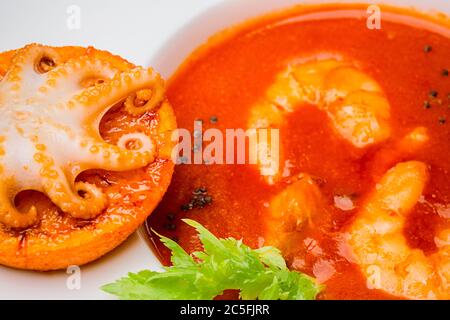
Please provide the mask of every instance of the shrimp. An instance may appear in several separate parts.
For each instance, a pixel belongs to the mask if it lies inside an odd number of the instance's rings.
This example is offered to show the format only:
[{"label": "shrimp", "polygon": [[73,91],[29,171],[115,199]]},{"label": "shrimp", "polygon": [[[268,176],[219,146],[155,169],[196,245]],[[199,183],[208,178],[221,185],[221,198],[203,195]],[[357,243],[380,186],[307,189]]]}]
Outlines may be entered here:
[{"label": "shrimp", "polygon": [[410,248],[404,235],[403,231],[408,214],[415,206],[422,194],[428,180],[428,169],[424,163],[416,161],[410,161],[397,164],[384,175],[376,186],[375,190],[370,195],[350,228],[348,243],[356,263],[360,266],[362,273],[366,276],[368,288],[385,290],[395,296],[413,299],[450,299],[450,228],[442,230],[435,239],[439,252],[426,256],[422,250]]},{"label": "shrimp", "polygon": [[[372,78],[347,62],[333,59],[327,59],[289,66],[277,76],[275,82],[271,85],[262,99],[251,108],[248,121],[248,127],[257,129],[266,128],[278,128],[282,126],[285,117],[304,104],[313,104],[328,115],[331,123],[337,134],[357,148],[363,148],[386,140],[390,135],[389,119],[390,115],[390,105],[384,93],[378,83]],[[270,185],[280,179],[280,169],[265,179]],[[279,147],[280,159],[282,158],[283,148]],[[260,170],[263,165],[259,164]]]},{"label": "shrimp", "polygon": [[303,228],[312,223],[313,217],[324,210],[322,195],[320,190],[315,181],[309,176],[305,174],[300,174],[294,182],[286,187],[271,199],[268,209],[266,222],[265,243],[277,247],[285,253],[288,252],[290,247],[296,247],[295,237]]}]

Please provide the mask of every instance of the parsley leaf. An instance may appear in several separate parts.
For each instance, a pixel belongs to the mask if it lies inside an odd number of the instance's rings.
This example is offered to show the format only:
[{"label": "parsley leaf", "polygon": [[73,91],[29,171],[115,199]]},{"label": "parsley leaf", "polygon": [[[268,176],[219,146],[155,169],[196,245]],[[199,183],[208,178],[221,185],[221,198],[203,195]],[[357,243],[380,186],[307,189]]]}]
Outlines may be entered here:
[{"label": "parsley leaf", "polygon": [[273,247],[263,247],[255,250],[243,244],[241,240],[230,238],[220,240],[200,224],[192,220],[185,219],[183,221],[195,228],[203,245],[204,251],[198,251],[189,255],[182,247],[172,240],[159,235],[164,245],[170,249],[172,266],[164,268],[165,272],[156,272],[147,270],[136,273],[131,273],[113,283],[104,285],[101,289],[122,299],[190,299],[209,300],[221,294],[228,289],[240,290],[240,299],[247,300],[251,299],[270,300],[308,300],[315,299],[317,295],[323,288],[312,278],[302,273],[289,270],[279,250]]}]

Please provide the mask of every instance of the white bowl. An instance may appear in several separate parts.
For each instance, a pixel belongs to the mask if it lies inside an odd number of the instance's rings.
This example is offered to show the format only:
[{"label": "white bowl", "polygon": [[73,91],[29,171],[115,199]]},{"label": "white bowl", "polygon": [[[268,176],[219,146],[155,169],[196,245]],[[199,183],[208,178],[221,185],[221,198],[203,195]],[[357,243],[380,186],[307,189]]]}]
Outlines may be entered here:
[{"label": "white bowl", "polygon": [[[14,35],[4,35],[0,49],[4,50],[16,47],[30,41],[30,34],[35,35],[34,41],[44,42],[55,45],[70,44],[88,45],[92,44],[100,48],[109,50],[122,55],[137,63],[152,65],[166,77],[170,76],[189,54],[216,32],[252,17],[297,4],[320,3],[330,3],[325,0],[306,1],[290,0],[170,0],[166,2],[128,0],[127,5],[132,1],[133,12],[144,20],[148,11],[156,19],[136,25],[136,15],[123,15],[123,2],[116,1],[102,2],[94,5],[92,1],[81,0],[88,8],[88,22],[95,18],[96,24],[91,24],[77,33],[54,31],[59,30],[61,21],[53,19],[55,7],[52,1],[42,2],[52,10],[42,10],[41,20],[46,18],[45,13],[49,18],[46,23],[30,25],[15,25]],[[110,297],[98,289],[101,285],[112,281],[130,271],[136,271],[147,268],[159,269],[161,265],[148,246],[141,229],[117,249],[95,262],[81,267],[81,288],[70,290],[67,285],[70,275],[63,271],[46,273],[23,271],[0,267],[0,299],[100,299]],[[406,7],[414,7],[423,10],[437,10],[450,15],[450,2],[439,0],[397,0],[375,1],[370,3],[384,3]],[[3,10],[3,3],[0,7],[0,12],[8,12],[8,17],[3,17],[0,13],[0,30],[7,30],[1,26],[9,21],[24,21],[23,10]],[[118,33],[110,32],[104,28],[95,29],[99,24],[114,24],[112,31],[120,29]],[[33,0],[28,0],[23,8],[35,6]],[[176,30],[175,34],[171,36],[169,31],[161,34],[160,30]],[[172,7],[183,7],[172,15]],[[106,4],[108,8],[107,15],[102,14]],[[364,0],[338,2],[360,3]],[[118,29],[117,21],[122,22]],[[217,6],[209,7],[216,2]],[[148,46],[144,43],[148,38]]]},{"label": "white bowl", "polygon": [[214,34],[236,24],[255,17],[301,4],[356,3],[385,4],[407,8],[416,9],[422,12],[434,14],[441,11],[450,17],[450,1],[433,0],[341,0],[246,0],[228,0],[222,2],[197,16],[179,30],[175,35],[168,39],[164,45],[150,58],[150,64],[156,68],[163,76],[170,77],[189,54],[199,46],[204,43]]}]

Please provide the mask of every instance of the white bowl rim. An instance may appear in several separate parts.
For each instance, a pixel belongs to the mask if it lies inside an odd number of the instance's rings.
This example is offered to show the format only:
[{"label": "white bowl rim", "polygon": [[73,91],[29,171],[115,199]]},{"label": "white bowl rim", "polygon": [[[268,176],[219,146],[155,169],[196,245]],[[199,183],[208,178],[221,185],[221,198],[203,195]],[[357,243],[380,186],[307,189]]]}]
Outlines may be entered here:
[{"label": "white bowl rim", "polygon": [[183,26],[164,43],[149,59],[149,64],[157,70],[166,78],[170,78],[177,70],[182,63],[198,48],[207,43],[210,38],[226,30],[237,26],[249,20],[256,19],[277,11],[284,11],[299,5],[309,5],[332,4],[340,5],[345,4],[364,4],[371,5],[375,4],[391,6],[408,9],[432,16],[443,13],[450,18],[450,1],[432,0],[425,1],[421,0],[374,0],[370,1],[358,0],[283,0],[224,0],[197,15]]}]

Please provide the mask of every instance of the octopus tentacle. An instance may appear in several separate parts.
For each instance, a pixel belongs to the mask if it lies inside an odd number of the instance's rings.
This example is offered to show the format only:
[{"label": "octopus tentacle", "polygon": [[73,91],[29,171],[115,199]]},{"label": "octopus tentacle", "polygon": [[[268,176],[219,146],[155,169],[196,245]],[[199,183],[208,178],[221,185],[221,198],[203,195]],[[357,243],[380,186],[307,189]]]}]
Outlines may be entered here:
[{"label": "octopus tentacle", "polygon": [[39,173],[41,178],[41,189],[49,197],[51,201],[59,207],[62,211],[67,213],[76,218],[90,219],[100,214],[107,204],[106,195],[98,188],[94,185],[82,182],[75,182],[76,176],[67,175],[63,168],[48,154],[42,150],[37,155],[37,160],[40,165]]},{"label": "octopus tentacle", "polygon": [[73,95],[73,93],[104,82],[113,77],[117,74],[118,70],[111,65],[110,63],[96,59],[90,56],[82,56],[69,60],[65,64],[56,67],[47,73],[44,84],[38,88],[39,93],[50,103],[60,103],[70,99]]},{"label": "octopus tentacle", "polygon": [[59,170],[59,179],[46,178],[43,182],[45,193],[49,196],[50,200],[54,203],[64,212],[68,213],[75,218],[88,219],[94,218],[101,213],[107,204],[107,199],[103,191],[94,185],[83,182],[77,182],[73,184],[69,183],[68,178],[60,178],[65,176],[62,171],[57,169],[57,173]]},{"label": "octopus tentacle", "polygon": [[34,44],[26,46],[18,51],[12,59],[12,65],[2,80],[2,85],[5,89],[2,91],[6,91],[6,95],[16,100],[18,99],[25,100],[32,98],[37,90],[45,81],[45,74],[54,68],[59,64],[59,56],[55,50],[51,47]]},{"label": "octopus tentacle", "polygon": [[[122,171],[131,170],[142,167],[153,162],[156,156],[156,151],[150,138],[144,134],[134,133],[122,137],[123,141],[119,140],[118,145],[114,145],[103,141],[103,140],[92,138],[81,140],[81,147],[82,157],[90,160],[81,163],[81,171],[96,168],[113,171]],[[141,143],[142,147],[138,149],[127,149],[126,143],[128,140],[133,141],[129,143]]]},{"label": "octopus tentacle", "polygon": [[[97,125],[100,119],[108,109],[117,103],[131,96],[137,95],[140,90],[151,90],[151,96],[142,107],[142,109],[136,106],[126,109],[135,114],[138,108],[143,113],[158,107],[163,102],[164,92],[163,83],[158,73],[151,69],[145,69],[138,67],[126,72],[120,73],[108,81],[93,87],[88,88],[76,95],[68,102],[69,106],[80,105],[88,108],[89,116],[85,119]],[[149,97],[149,92],[145,91],[142,97]]]},{"label": "octopus tentacle", "polygon": [[38,221],[37,209],[33,206],[26,212],[20,212],[16,207],[14,203],[14,198],[16,193],[8,192],[10,185],[3,181],[0,185],[0,222],[12,228],[25,228],[30,226],[34,224]]},{"label": "octopus tentacle", "polygon": [[127,112],[133,115],[138,115],[143,113],[147,111],[151,111],[160,104],[164,96],[164,90],[163,92],[164,85],[162,80],[160,77],[156,77],[152,89],[146,89],[140,90],[135,93],[128,96],[124,104]]},{"label": "octopus tentacle", "polygon": [[107,143],[102,140],[94,138],[86,138],[80,141],[81,148],[78,155],[73,157],[80,159],[67,166],[67,170],[63,170],[64,168],[56,165],[53,159],[48,155],[41,151],[40,154],[42,159],[40,172],[43,179],[43,190],[49,197],[62,211],[67,213],[76,218],[88,219],[93,218],[102,212],[107,203],[106,197],[102,190],[93,185],[83,182],[75,182],[76,177],[82,172],[89,169],[102,169],[114,171],[122,171],[140,168],[154,161],[156,153],[150,138],[144,134],[134,133],[133,134],[125,135],[124,139],[133,140],[143,139],[142,148],[127,150],[125,141],[123,147]]},{"label": "octopus tentacle", "polygon": [[141,153],[146,151],[150,152],[154,150],[153,144],[150,138],[146,135],[142,133],[137,132],[135,133],[131,133],[123,135],[118,139],[117,145],[121,148],[140,152]]}]

